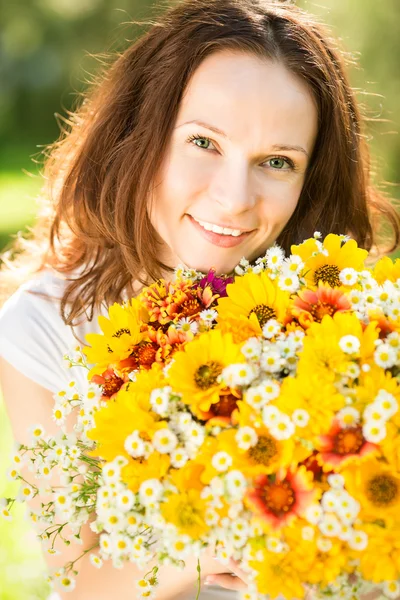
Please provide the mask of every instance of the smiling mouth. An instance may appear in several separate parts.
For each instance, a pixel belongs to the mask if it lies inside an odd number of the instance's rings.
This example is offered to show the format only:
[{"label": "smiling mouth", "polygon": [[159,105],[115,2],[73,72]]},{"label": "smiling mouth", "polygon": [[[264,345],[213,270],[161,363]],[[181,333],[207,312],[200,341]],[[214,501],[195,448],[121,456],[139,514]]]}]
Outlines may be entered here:
[{"label": "smiling mouth", "polygon": [[232,228],[220,225],[218,225],[205,221],[196,218],[191,215],[188,215],[205,230],[219,235],[235,237],[239,237],[249,233],[254,230],[247,230],[236,228]]}]

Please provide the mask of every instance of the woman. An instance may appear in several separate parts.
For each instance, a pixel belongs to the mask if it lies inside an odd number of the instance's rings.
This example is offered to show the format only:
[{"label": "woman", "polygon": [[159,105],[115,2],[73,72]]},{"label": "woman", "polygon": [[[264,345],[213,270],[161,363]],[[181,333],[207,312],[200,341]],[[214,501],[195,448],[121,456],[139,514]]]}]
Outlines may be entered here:
[{"label": "woman", "polygon": [[[206,272],[213,265],[219,273],[230,273],[243,255],[253,261],[276,241],[287,249],[315,232],[349,233],[367,250],[376,244],[376,232],[381,216],[389,217],[394,233],[394,248],[399,242],[399,219],[394,209],[370,185],[367,150],[362,135],[360,114],[340,57],[321,26],[300,10],[263,0],[186,0],[169,9],[161,20],[120,56],[71,119],[71,130],[53,148],[46,168],[47,184],[45,192],[51,206],[38,221],[33,240],[15,262],[18,273],[30,267],[32,275],[5,304],[0,315],[0,378],[16,441],[27,442],[27,428],[34,422],[41,422],[50,434],[56,429],[51,420],[52,394],[67,381],[60,359],[76,338],[83,342],[85,333],[97,330],[97,315],[108,305],[137,293],[141,286],[161,276],[169,277],[178,262]],[[84,557],[73,598],[105,599],[116,593],[120,600],[134,597],[132,581],[139,574],[130,564],[120,571],[107,566],[95,573]],[[193,597],[196,577],[195,561],[189,561],[181,574],[167,568],[161,569],[158,599]],[[232,590],[246,587],[236,564],[231,566],[237,578],[206,554],[202,562],[202,574],[210,582]],[[61,543],[62,557],[48,557],[50,567],[83,552],[72,544],[67,551]],[[97,540],[91,531],[84,531],[83,548],[90,547]],[[207,597],[218,598],[222,591],[208,589]],[[82,381],[84,376],[77,370],[73,377]]]}]

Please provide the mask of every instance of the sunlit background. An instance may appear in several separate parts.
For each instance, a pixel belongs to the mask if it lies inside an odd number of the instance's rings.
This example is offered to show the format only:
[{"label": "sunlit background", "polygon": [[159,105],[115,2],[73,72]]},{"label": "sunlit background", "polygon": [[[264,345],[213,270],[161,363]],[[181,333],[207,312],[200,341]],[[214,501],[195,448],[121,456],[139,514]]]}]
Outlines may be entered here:
[{"label": "sunlit background", "polygon": [[[74,105],[87,80],[99,67],[99,62],[91,55],[123,49],[138,33],[139,29],[128,24],[132,20],[146,19],[155,3],[146,0],[0,0],[0,249],[9,242],[11,236],[33,221],[35,213],[35,198],[40,186],[39,167],[31,158],[38,159],[41,148],[58,138],[59,128],[56,116]],[[385,182],[392,197],[399,198],[400,160],[399,110],[400,82],[398,73],[400,0],[308,0],[298,0],[299,5],[319,15],[332,29],[333,36],[340,37],[342,46],[357,60],[359,66],[351,68],[351,79],[371,121],[368,127],[377,182]],[[0,521],[0,600],[36,600],[45,599],[48,589],[39,573],[45,568],[35,537],[24,518],[24,511],[19,509],[12,522]],[[13,495],[16,489],[4,474],[8,467],[12,441],[10,428],[0,399],[0,496]]]}]

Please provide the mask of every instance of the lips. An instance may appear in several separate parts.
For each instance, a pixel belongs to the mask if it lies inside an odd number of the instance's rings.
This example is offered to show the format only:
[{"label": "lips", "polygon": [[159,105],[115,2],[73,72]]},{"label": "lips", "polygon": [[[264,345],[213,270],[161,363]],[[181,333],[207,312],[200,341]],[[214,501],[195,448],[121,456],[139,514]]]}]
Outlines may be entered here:
[{"label": "lips", "polygon": [[197,231],[205,239],[214,245],[225,248],[233,247],[243,243],[255,230],[244,232],[238,236],[234,236],[215,233],[215,232],[204,229],[191,215],[187,215],[190,221]]}]

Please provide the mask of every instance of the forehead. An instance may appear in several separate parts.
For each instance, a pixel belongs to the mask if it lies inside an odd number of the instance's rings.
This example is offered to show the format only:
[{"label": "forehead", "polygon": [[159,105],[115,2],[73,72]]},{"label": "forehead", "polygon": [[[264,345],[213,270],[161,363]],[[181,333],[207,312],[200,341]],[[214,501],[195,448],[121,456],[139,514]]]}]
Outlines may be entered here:
[{"label": "forehead", "polygon": [[312,145],[317,126],[317,111],[314,99],[305,82],[291,72],[281,63],[240,51],[232,50],[221,50],[210,55],[200,64],[190,80],[184,93],[178,115],[177,124],[194,119],[209,122],[226,132],[236,142],[244,136],[254,143],[262,139],[264,144],[277,135],[283,138],[278,140],[274,139],[270,143],[305,143]]}]

